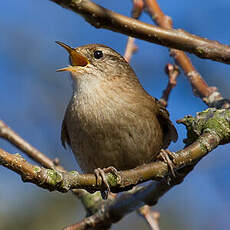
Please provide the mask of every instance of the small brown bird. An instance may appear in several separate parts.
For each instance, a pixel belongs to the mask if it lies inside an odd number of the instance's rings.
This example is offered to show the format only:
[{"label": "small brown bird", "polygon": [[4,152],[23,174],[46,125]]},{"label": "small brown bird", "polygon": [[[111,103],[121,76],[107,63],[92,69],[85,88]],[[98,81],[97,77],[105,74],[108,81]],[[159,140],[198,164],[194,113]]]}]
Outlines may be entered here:
[{"label": "small brown bird", "polygon": [[152,97],[144,90],[130,65],[125,60],[121,55],[112,49],[106,46],[98,44],[87,45],[76,48],[72,48],[62,42],[56,42],[68,51],[71,65],[57,71],[70,71],[73,82],[73,94],[66,111],[62,126],[61,138],[64,148],[66,143],[70,146],[75,155],[80,167],[84,173],[91,173],[98,168],[104,168],[112,166],[119,170],[124,170],[133,168],[156,159],[157,156],[162,148],[167,148],[171,141],[177,141],[177,132],[169,118],[169,114],[163,105],[156,99]]}]

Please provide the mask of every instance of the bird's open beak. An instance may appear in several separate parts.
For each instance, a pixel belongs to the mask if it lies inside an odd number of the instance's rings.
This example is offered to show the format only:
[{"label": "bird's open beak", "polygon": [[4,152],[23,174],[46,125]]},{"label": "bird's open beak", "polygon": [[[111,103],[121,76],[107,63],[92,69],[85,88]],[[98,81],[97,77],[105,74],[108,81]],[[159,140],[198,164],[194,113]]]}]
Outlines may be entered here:
[{"label": "bird's open beak", "polygon": [[62,71],[68,71],[73,72],[75,70],[76,72],[76,68],[73,68],[79,66],[79,67],[83,67],[87,65],[89,62],[87,58],[82,55],[73,48],[61,42],[57,41],[56,42],[57,44],[61,46],[68,51],[68,52],[70,56],[71,62],[72,65],[56,70],[57,72]]}]

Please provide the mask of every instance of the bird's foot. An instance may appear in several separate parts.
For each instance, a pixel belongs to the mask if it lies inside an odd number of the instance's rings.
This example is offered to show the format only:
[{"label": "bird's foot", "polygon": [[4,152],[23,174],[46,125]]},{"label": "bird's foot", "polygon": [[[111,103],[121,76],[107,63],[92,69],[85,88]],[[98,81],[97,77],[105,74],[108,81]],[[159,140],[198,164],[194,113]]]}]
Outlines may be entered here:
[{"label": "bird's foot", "polygon": [[174,166],[173,160],[175,157],[173,152],[171,152],[168,150],[161,149],[161,150],[158,157],[159,158],[163,159],[163,161],[167,164],[170,169],[171,173],[172,173],[173,177],[177,177],[176,176],[174,169],[175,165]]},{"label": "bird's foot", "polygon": [[95,169],[94,171],[96,178],[97,182],[100,176],[101,178],[103,183],[106,189],[106,190],[101,191],[101,195],[103,199],[107,199],[108,198],[108,194],[111,192],[109,184],[106,177],[106,173],[112,173],[117,176],[118,176],[117,170],[114,167],[110,166],[110,167],[102,169],[100,168]]}]

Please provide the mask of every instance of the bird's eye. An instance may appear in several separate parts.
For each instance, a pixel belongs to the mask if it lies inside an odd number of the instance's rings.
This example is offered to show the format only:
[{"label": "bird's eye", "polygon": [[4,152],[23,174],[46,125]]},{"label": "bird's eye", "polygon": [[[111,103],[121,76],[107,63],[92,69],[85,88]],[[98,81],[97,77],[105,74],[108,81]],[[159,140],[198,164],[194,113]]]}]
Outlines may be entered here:
[{"label": "bird's eye", "polygon": [[103,57],[103,52],[99,50],[95,50],[97,51],[94,51],[94,57],[97,59],[99,59]]}]

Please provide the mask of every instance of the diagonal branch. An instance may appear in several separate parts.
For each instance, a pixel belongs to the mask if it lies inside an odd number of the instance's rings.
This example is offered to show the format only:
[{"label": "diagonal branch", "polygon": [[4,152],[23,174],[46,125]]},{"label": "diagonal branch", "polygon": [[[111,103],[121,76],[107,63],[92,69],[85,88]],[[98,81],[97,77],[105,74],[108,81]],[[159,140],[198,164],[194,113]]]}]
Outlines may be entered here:
[{"label": "diagonal branch", "polygon": [[168,103],[169,96],[172,90],[176,85],[177,81],[176,81],[178,76],[180,73],[179,67],[177,65],[167,64],[165,67],[165,72],[167,73],[168,77],[168,83],[166,89],[164,90],[162,95],[159,101],[166,107]]},{"label": "diagonal branch", "polygon": [[1,120],[0,121],[0,137],[4,138],[5,139],[15,146],[20,149],[24,152],[32,159],[37,162],[38,162],[45,167],[50,168],[57,168],[60,170],[65,170],[60,166],[57,167],[57,163],[56,165],[55,160],[52,160],[42,153],[37,149],[31,145],[27,142],[9,127]]},{"label": "diagonal branch", "polygon": [[[101,224],[108,226],[120,220],[124,216],[145,204],[150,205],[154,205],[158,202],[159,198],[176,185],[182,183],[185,177],[192,171],[194,167],[205,154],[215,148],[219,144],[229,143],[230,139],[230,125],[228,117],[230,113],[229,111],[221,110],[209,109],[201,113],[200,112],[194,120],[190,115],[179,121],[186,125],[188,132],[188,137],[186,141],[187,143],[193,139],[202,132],[203,134],[192,144],[183,150],[177,153],[174,160],[175,165],[178,158],[183,158],[186,162],[186,164],[190,162],[187,166],[182,167],[183,163],[181,164],[176,177],[166,177],[158,182],[154,182],[144,187],[136,187],[131,191],[123,193],[115,199],[107,202],[105,206],[97,211],[94,215],[84,219],[72,226],[71,230],[79,229],[83,230],[90,229],[100,229]],[[216,115],[220,118],[217,123],[215,120]],[[218,113],[213,114],[214,111]],[[196,158],[195,162],[192,160]]]},{"label": "diagonal branch", "polygon": [[[189,173],[202,157],[215,148],[220,144],[230,143],[230,111],[224,110],[209,109],[200,113],[195,117],[188,116],[178,122],[186,125],[188,132],[188,137],[185,142],[187,144],[186,148],[174,154],[173,162],[175,166],[175,170],[177,174],[176,178],[170,177],[167,165],[160,161],[141,166],[135,169],[119,172],[117,177],[111,174],[106,175],[112,191],[122,191],[128,189],[134,185],[147,180],[157,179],[162,178],[159,182],[155,182],[145,187],[136,187],[130,191],[108,200],[102,202],[97,193],[90,195],[86,192],[78,193],[85,206],[91,215],[74,226],[81,226],[81,229],[89,229],[93,227],[96,229],[101,229],[100,226],[108,226],[118,221],[125,215],[146,204],[153,205],[157,203],[158,199],[174,186],[182,182],[185,176]],[[54,169],[47,169],[27,163],[19,154],[12,155],[0,149],[0,164],[16,172],[21,175],[24,181],[34,183],[41,187],[51,190],[57,190],[61,192],[66,192],[72,188],[84,188],[89,191],[104,190],[101,181],[96,181],[95,175],[85,174],[82,175],[76,172],[61,172]]]},{"label": "diagonal branch", "polygon": [[150,206],[146,205],[142,206],[144,207],[139,208],[138,212],[140,216],[143,216],[146,222],[149,226],[151,230],[160,230],[159,223],[160,213],[151,210]]},{"label": "diagonal branch", "polygon": [[[56,168],[56,170],[64,172],[65,171],[63,167],[62,166],[57,164],[57,161],[51,159],[30,144],[21,137],[1,120],[0,121],[0,137],[8,141],[16,147],[21,150],[28,156],[36,162],[47,168],[52,169]],[[25,163],[25,170],[24,172],[25,176],[22,175],[22,178],[26,178],[28,174],[33,175],[38,175],[33,173],[38,173],[39,167],[40,166],[34,166],[30,164],[27,164],[25,160],[18,154],[14,155],[15,156],[9,155],[7,156],[8,153],[3,150],[0,150],[2,160],[9,163],[6,167],[18,173],[21,169],[21,165],[20,163],[18,168],[18,160],[23,163],[23,166]],[[90,207],[87,206],[88,203],[83,201],[87,195],[88,198],[88,194],[82,190],[79,190],[76,189],[72,190],[74,194],[78,196],[84,204],[85,208],[88,213]],[[14,168],[10,168],[11,162],[17,164],[11,166]],[[3,159],[6,157],[6,160]]]},{"label": "diagonal branch", "polygon": [[[196,160],[198,161],[192,165],[183,168],[177,176],[176,178],[168,178],[170,179],[165,178],[159,182],[154,182],[144,187],[135,187],[133,190],[123,193],[115,199],[107,202],[105,206],[97,211],[94,215],[90,216],[75,224],[71,226],[73,228],[66,228],[63,230],[88,230],[92,229],[99,230],[102,224],[106,226],[109,226],[114,223],[117,222],[124,217],[124,216],[146,204],[151,206],[156,205],[158,201],[162,196],[176,185],[182,183],[184,179],[193,169],[195,165],[200,160]],[[210,136],[209,142],[205,142],[210,146],[214,147],[218,142],[218,138],[215,140]],[[198,153],[198,149],[194,146],[195,147],[194,151]]]},{"label": "diagonal branch", "polygon": [[[188,129],[188,137],[186,141],[187,146],[185,149],[178,151],[174,154],[173,162],[175,166],[175,170],[178,170],[184,167],[195,163],[218,145],[229,142],[230,138],[230,126],[229,122],[230,118],[230,111],[210,109],[200,113],[194,118],[189,116],[184,118],[179,122],[186,125]],[[83,188],[90,192],[93,192],[99,190],[103,191],[105,189],[101,178],[97,179],[94,174],[80,174],[76,171],[68,172],[62,172],[55,169],[47,169],[33,165],[24,160],[19,154],[13,155],[1,150],[0,153],[0,164],[16,172],[21,175],[24,181],[34,183],[41,187],[51,190],[57,190],[61,192],[66,192],[72,189],[78,188]],[[159,180],[170,174],[168,167],[163,161],[157,161],[137,167],[137,168],[129,170],[117,172],[116,175],[109,173],[105,175],[111,188],[111,191],[116,192],[127,190],[136,185],[148,180]]]},{"label": "diagonal branch", "polygon": [[79,14],[85,18],[89,23],[97,28],[104,28],[130,36],[171,48],[179,49],[185,51],[192,53],[201,58],[209,59],[228,64],[230,64],[230,47],[226,45],[221,44],[215,41],[210,40],[196,36],[182,30],[177,30],[160,28],[122,15],[114,12],[103,7],[88,0],[50,0]]},{"label": "diagonal branch", "polygon": [[[184,72],[191,84],[193,89],[193,92],[198,96],[209,106],[219,108],[229,108],[230,104],[229,100],[224,99],[222,95],[218,92],[217,88],[213,87],[209,87],[208,85],[193,65],[189,57],[182,51],[175,49],[170,49],[170,53],[173,58],[174,58],[176,63],[182,68]],[[172,19],[168,16],[163,13],[159,6],[157,2],[157,0],[145,0],[146,8],[147,12],[149,13],[151,17],[156,23],[157,24],[163,28],[168,29],[172,29]]]}]

